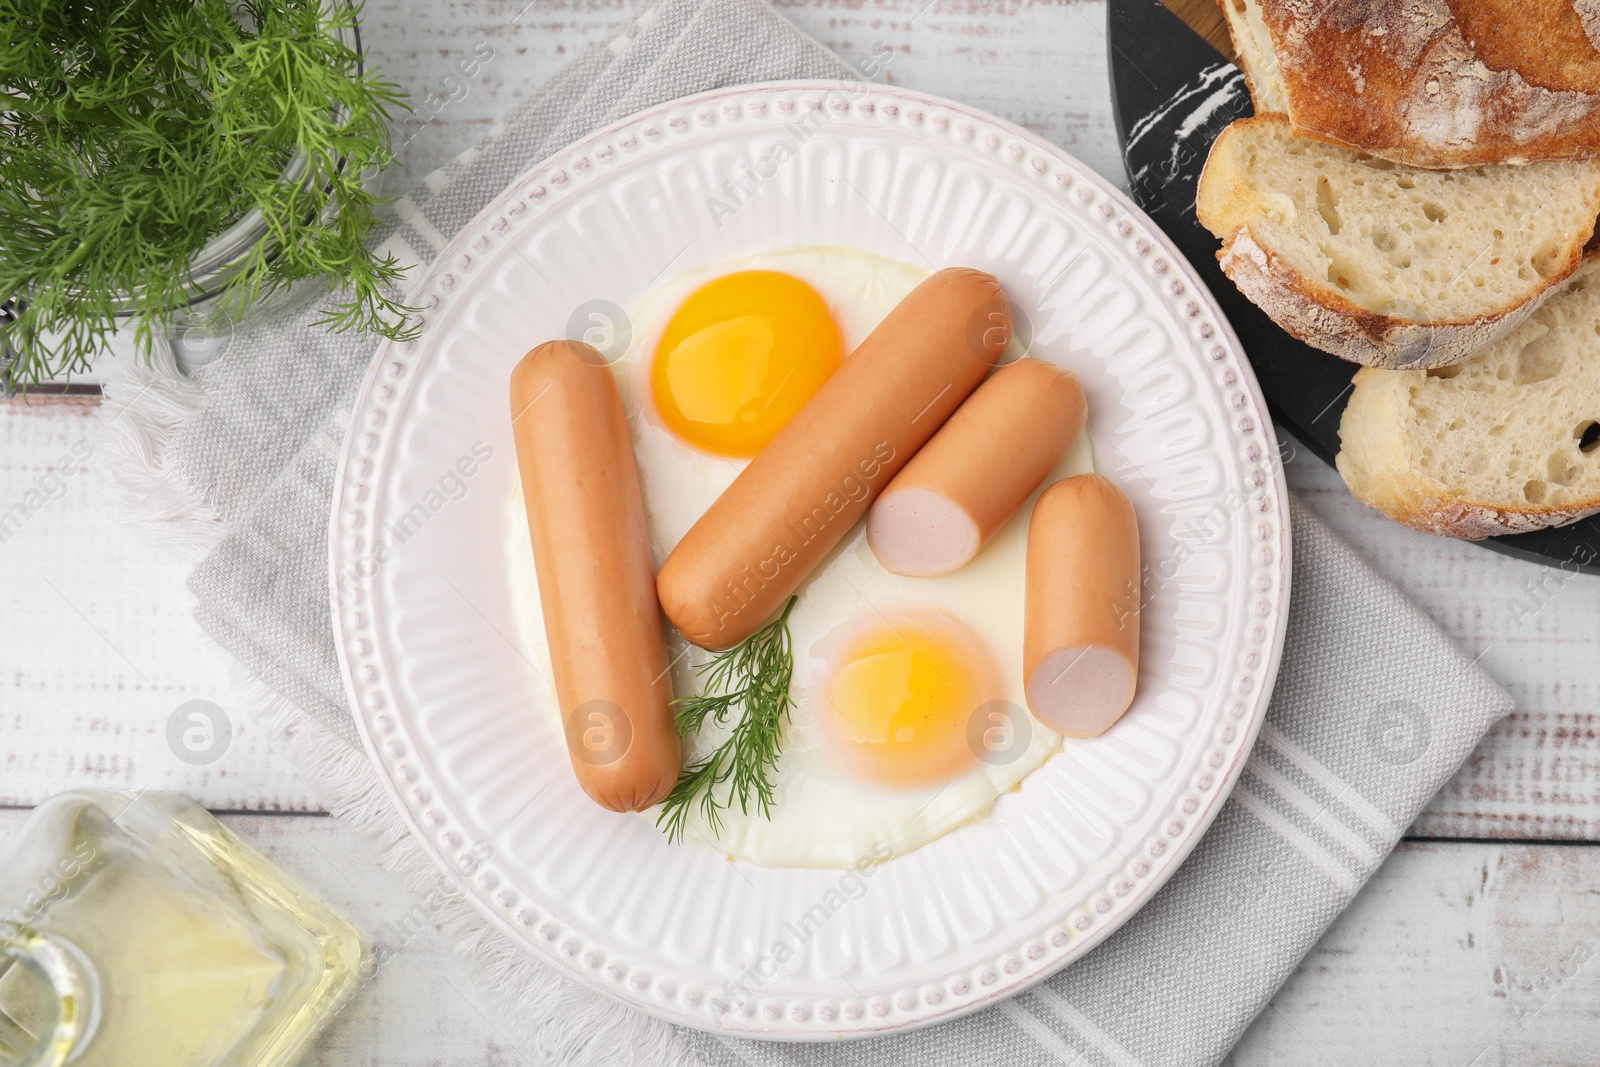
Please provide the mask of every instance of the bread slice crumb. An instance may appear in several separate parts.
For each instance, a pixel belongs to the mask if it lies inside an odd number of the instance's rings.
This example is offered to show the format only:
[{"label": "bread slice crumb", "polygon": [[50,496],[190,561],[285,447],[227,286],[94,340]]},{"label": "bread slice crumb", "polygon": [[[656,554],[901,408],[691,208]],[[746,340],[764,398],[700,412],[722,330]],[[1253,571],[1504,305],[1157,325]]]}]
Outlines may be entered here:
[{"label": "bread slice crumb", "polygon": [[1359,370],[1341,422],[1337,467],[1355,497],[1411,528],[1430,533],[1473,539],[1564,525],[1600,511],[1600,258],[1592,257],[1515,331],[1463,364],[1429,371]]}]

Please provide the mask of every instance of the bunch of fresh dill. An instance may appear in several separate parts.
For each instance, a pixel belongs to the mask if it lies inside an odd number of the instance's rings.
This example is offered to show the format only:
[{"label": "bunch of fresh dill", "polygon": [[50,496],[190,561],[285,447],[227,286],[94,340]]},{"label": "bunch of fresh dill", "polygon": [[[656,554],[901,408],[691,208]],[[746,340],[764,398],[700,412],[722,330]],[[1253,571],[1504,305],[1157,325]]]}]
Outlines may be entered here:
[{"label": "bunch of fresh dill", "polygon": [[[359,5],[341,0],[0,0],[0,301],[12,298],[16,313],[3,338],[21,354],[10,375],[21,384],[84,369],[106,340],[123,299],[135,293],[141,348],[190,299],[191,263],[205,245],[253,208],[261,210],[269,240],[246,252],[216,305],[219,311],[239,311],[289,282],[318,276],[343,289],[322,325],[400,335],[407,331],[406,310],[389,293],[402,272],[392,257],[379,259],[365,245],[377,202],[362,173],[389,163],[388,109],[400,103],[399,88],[363,70],[360,55],[339,38],[354,27]],[[297,158],[305,163],[303,178],[285,181],[285,169]]]}]

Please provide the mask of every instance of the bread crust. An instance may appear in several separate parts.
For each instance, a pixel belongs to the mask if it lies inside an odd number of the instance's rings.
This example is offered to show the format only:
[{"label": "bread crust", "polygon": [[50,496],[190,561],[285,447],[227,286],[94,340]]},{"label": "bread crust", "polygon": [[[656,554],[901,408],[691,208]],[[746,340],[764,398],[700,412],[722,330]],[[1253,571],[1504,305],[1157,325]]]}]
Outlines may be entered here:
[{"label": "bread crust", "polygon": [[1562,506],[1502,506],[1455,491],[1418,473],[1410,463],[1403,436],[1411,386],[1426,373],[1421,370],[1398,374],[1363,368],[1354,375],[1352,392],[1340,422],[1341,449],[1335,463],[1353,497],[1407,527],[1424,533],[1475,540],[1560,526],[1600,513],[1600,496]]},{"label": "bread crust", "polygon": [[[1338,291],[1313,279],[1257,243],[1247,226],[1241,226],[1226,240],[1217,257],[1224,272],[1244,294],[1292,337],[1350,362],[1381,369],[1430,369],[1458,364],[1511,331],[1532,313],[1548,292],[1548,285],[1501,312],[1464,321],[1418,323],[1400,319],[1357,305]],[[1576,267],[1577,256],[1561,278]]]},{"label": "bread crust", "polygon": [[1469,47],[1490,69],[1515,71],[1531,85],[1551,90],[1593,94],[1600,93],[1600,57],[1573,0],[1446,0]]},{"label": "bread crust", "polygon": [[1259,242],[1250,230],[1254,198],[1247,176],[1233,164],[1227,142],[1250,124],[1289,124],[1285,116],[1268,114],[1235,121],[1217,138],[1200,179],[1196,205],[1198,220],[1224,242],[1217,255],[1223,271],[1247,297],[1288,333],[1307,344],[1354,363],[1386,369],[1431,369],[1460,363],[1519,325],[1582,261],[1582,240],[1575,240],[1563,263],[1520,301],[1486,315],[1458,321],[1418,322],[1381,313],[1358,304],[1333,287],[1308,275]]},{"label": "bread crust", "polygon": [[[1291,122],[1301,134],[1417,167],[1439,169],[1537,161],[1585,159],[1600,155],[1600,54],[1589,31],[1600,23],[1587,0],[1574,10],[1573,0],[1251,0],[1271,38],[1274,65]],[[1228,11],[1237,46],[1244,52],[1251,42],[1239,39],[1243,16]],[[1275,72],[1251,71],[1252,85]]]}]

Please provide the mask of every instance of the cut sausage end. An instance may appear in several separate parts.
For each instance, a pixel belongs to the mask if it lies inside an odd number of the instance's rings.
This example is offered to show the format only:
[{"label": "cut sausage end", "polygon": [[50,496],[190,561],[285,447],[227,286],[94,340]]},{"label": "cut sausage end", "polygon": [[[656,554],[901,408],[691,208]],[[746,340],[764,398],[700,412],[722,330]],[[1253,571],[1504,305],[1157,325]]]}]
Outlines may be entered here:
[{"label": "cut sausage end", "polygon": [[910,577],[934,577],[954,572],[971,560],[981,547],[980,530],[971,515],[943,494],[923,487],[910,487],[884,495],[875,503],[869,514],[867,526],[868,542],[879,562],[890,572]]},{"label": "cut sausage end", "polygon": [[1132,702],[1136,680],[1132,664],[1119,652],[1103,645],[1084,645],[1058,649],[1044,658],[1028,680],[1026,692],[1031,712],[1044,724],[1059,733],[1074,737],[1086,738],[1098,736],[1111,727],[1126,711]]}]

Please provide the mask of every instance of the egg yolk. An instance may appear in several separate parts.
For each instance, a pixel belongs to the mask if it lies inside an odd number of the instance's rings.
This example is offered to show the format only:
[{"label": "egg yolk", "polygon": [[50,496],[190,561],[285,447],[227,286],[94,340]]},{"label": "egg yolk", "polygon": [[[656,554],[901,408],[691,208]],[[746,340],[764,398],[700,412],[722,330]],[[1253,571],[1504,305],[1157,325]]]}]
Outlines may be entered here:
[{"label": "egg yolk", "polygon": [[865,778],[889,785],[920,786],[948,781],[978,760],[969,729],[980,708],[993,697],[996,672],[976,636],[960,624],[941,615],[930,619],[897,619],[859,633],[839,650],[827,686],[827,733],[840,763]]},{"label": "egg yolk", "polygon": [[744,271],[717,278],[692,293],[670,320],[656,350],[651,371],[652,387],[661,417],[671,431],[691,446],[724,456],[751,457],[760,451],[839,367],[842,357],[840,333],[821,296],[809,284],[776,271]]}]

